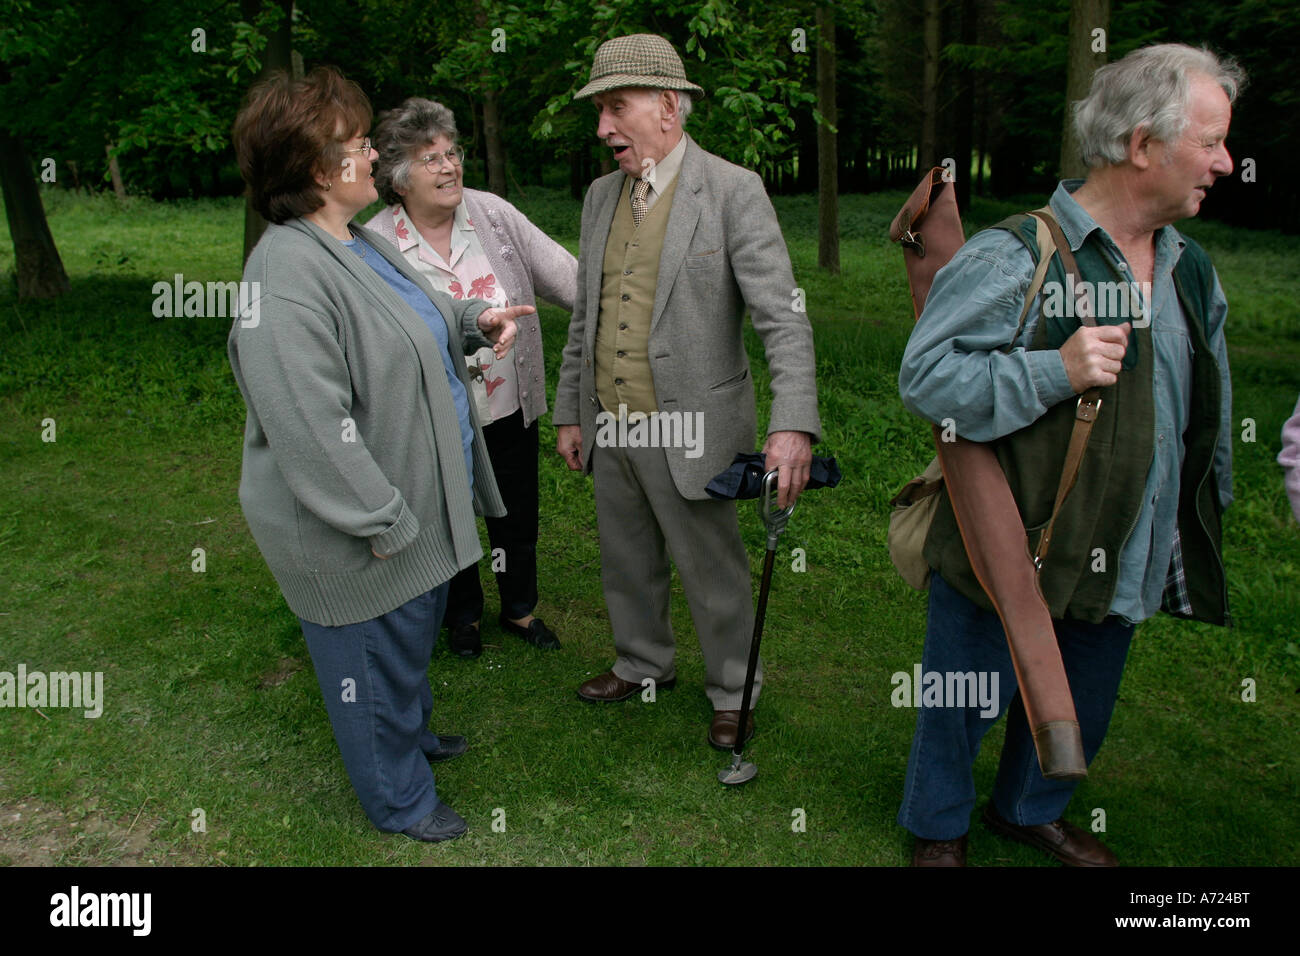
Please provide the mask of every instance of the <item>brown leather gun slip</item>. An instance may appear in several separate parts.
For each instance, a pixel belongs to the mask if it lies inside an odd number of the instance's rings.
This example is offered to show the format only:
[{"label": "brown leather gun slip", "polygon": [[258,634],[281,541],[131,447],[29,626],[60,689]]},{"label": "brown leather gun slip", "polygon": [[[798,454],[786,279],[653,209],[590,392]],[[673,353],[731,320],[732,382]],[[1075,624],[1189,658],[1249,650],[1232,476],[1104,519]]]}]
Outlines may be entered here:
[{"label": "brown leather gun slip", "polygon": [[[938,425],[933,430],[943,477],[972,568],[1003,623],[1020,692],[1043,776],[1050,779],[1082,779],[1087,773],[1077,717],[1049,611],[1039,586],[1038,573],[1057,511],[1073,483],[1097,406],[1096,395],[1084,395],[1053,512],[1036,557],[1031,556],[1022,517],[992,446],[955,436],[955,440],[943,441]],[[939,166],[926,175],[891,225],[890,238],[902,245],[916,317],[920,316],[934,276],[965,241],[953,190]],[[1040,249],[1046,251],[1027,300],[1032,303],[1051,253],[1044,227],[1050,212],[1039,219]],[[1068,245],[1062,245],[1067,269],[1074,271]]]}]

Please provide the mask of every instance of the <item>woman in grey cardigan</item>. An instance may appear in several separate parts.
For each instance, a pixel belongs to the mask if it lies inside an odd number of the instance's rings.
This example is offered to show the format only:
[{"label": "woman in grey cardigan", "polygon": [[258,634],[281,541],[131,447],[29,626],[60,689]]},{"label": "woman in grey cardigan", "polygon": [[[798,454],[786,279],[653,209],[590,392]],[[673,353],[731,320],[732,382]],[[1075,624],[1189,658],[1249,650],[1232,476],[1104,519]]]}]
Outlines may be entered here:
[{"label": "woman in grey cardigan", "polygon": [[464,753],[464,737],[436,736],[427,729],[433,701],[426,673],[452,576],[482,556],[473,512],[504,513],[476,414],[468,401],[465,363],[452,356],[489,345],[504,357],[516,336],[515,317],[533,311],[530,307],[496,309],[475,301],[457,302],[429,287],[388,245],[350,219],[377,198],[371,173],[370,104],[360,89],[331,69],[318,69],[299,81],[280,74],[254,88],[234,124],[235,151],[254,206],[271,224],[247,261],[244,277],[248,305],[232,325],[227,351],[248,410],[239,498],[254,538],[291,609],[300,620],[346,769],[363,808],[377,828],[431,842],[461,836],[467,825],[437,794],[429,764]]},{"label": "woman in grey cardigan", "polygon": [[[367,223],[367,227],[384,236],[431,285],[459,300],[480,299],[494,305],[535,304],[534,294],[571,311],[576,287],[576,259],[506,201],[492,194],[463,188],[463,158],[452,113],[447,107],[427,99],[411,98],[382,116],[374,137],[379,156],[375,185],[388,206]],[[486,518],[500,603],[499,627],[542,649],[559,649],[559,640],[534,611],[537,604],[538,472],[538,417],[547,411],[541,334],[536,314],[520,317],[517,347],[501,362],[486,348],[469,357],[471,390],[508,515]],[[468,567],[452,579],[445,618],[451,650],[467,658],[481,654],[480,625],[485,605],[477,567]]]}]

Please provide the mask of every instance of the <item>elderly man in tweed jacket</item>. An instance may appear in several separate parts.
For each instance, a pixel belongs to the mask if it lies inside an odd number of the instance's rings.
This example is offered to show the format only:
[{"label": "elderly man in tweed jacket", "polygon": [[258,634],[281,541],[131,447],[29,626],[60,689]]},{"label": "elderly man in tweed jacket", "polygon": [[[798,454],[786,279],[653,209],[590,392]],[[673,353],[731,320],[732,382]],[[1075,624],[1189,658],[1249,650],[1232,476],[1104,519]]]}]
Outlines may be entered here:
[{"label": "elderly man in tweed jacket", "polygon": [[660,36],[638,35],[610,39],[597,51],[589,82],[575,98],[593,98],[598,117],[597,135],[612,151],[620,169],[593,182],[583,206],[577,294],[555,405],[558,450],[572,469],[592,472],[602,554],[602,581],[618,657],[611,669],[579,687],[581,698],[617,702],[639,693],[646,678],[661,688],[673,685],[675,644],[669,620],[669,554],[678,567],[706,663],[706,692],[715,712],[707,738],[716,748],[729,750],[735,741],[753,614],[748,558],[741,541],[735,503],[710,500],[704,486],[740,452],[753,450],[756,432],[755,397],[742,335],[746,307],[766,350],[774,394],[766,442],[767,466],[779,470],[780,505],[792,503],[804,488],[819,430],[812,335],[806,316],[795,309],[795,282],[778,222],[758,176],[702,150],[681,128],[699,88],[688,82],[677,52]]}]

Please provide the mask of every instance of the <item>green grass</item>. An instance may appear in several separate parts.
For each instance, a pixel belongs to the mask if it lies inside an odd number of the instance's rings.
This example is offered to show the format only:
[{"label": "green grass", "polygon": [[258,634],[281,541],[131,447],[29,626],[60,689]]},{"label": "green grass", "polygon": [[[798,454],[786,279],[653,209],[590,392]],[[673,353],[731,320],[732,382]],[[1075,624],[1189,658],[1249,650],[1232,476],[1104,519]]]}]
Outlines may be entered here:
[{"label": "green grass", "polygon": [[[233,201],[154,204],[46,193],[47,207],[73,289],[54,303],[17,303],[8,275],[0,286],[0,446],[5,492],[0,502],[0,670],[104,670],[106,710],[96,721],[67,710],[0,709],[0,862],[183,862],[239,865],[420,864],[902,864],[910,839],[894,822],[915,714],[890,707],[890,675],[920,660],[926,600],[897,579],[884,548],[889,496],[929,458],[927,429],[897,399],[897,366],[912,320],[902,267],[884,232],[902,194],[843,197],[842,277],[816,272],[815,196],[776,200],[816,335],[825,452],[837,455],[846,479],[838,489],[808,494],[783,538],[764,639],[767,682],[749,755],[761,772],[749,786],[728,791],[714,777],[727,759],[706,746],[702,663],[679,586],[674,585],[679,684],[650,704],[589,705],[575,698],[575,686],[611,663],[590,483],[561,467],[548,419],[542,433],[541,613],[564,641],[561,653],[541,653],[485,624],[485,656],[467,663],[438,650],[431,665],[436,728],[470,735],[470,754],[437,770],[439,793],[471,822],[468,837],[431,847],[371,829],[342,769],[302,637],[249,535],[236,499],[244,408],[225,359],[226,320],[153,318],[151,285],[178,272],[198,280],[238,279],[243,209]],[[1127,864],[1294,864],[1300,839],[1296,616],[1300,586],[1300,541],[1274,461],[1280,428],[1300,392],[1300,240],[1203,223],[1188,224],[1216,260],[1229,300],[1235,419],[1254,418],[1257,441],[1236,443],[1236,503],[1225,524],[1233,630],[1157,618],[1138,629],[1108,740],[1070,808],[1077,823],[1105,809],[1108,841]],[[533,188],[518,204],[576,253],[579,204]],[[1035,853],[973,827],[972,862],[1046,865]],[[568,317],[546,306],[543,321],[552,390]],[[982,226],[1042,200],[977,204],[967,219]],[[1001,740],[996,729],[975,768],[980,794],[988,794]],[[763,534],[748,505],[741,524],[757,577]],[[758,341],[749,337],[758,384],[767,384]],[[0,275],[13,272],[12,248],[0,238]],[[806,549],[807,572],[791,571],[790,549]],[[191,571],[192,549],[206,549],[206,572]],[[1257,702],[1241,701],[1242,679],[1256,681]],[[41,441],[43,419],[55,419],[57,442]],[[194,809],[205,811],[207,833],[191,830]],[[806,832],[792,831],[795,810],[806,812]],[[505,832],[492,830],[496,810],[504,810]]]}]

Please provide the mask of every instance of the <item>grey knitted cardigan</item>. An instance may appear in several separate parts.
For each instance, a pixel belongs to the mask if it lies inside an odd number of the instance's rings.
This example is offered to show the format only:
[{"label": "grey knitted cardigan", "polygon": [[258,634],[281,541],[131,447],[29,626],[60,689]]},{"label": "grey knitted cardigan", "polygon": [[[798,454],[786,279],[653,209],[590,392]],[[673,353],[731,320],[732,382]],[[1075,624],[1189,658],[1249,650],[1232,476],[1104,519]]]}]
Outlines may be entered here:
[{"label": "grey knitted cardigan", "polygon": [[[247,408],[239,498],[250,529],[291,610],[306,621],[331,626],[356,623],[382,615],[442,583],[482,557],[474,510],[498,517],[505,512],[472,402],[474,489],[471,495],[458,421],[437,342],[422,319],[355,253],[311,222],[299,219],[269,227],[249,258],[243,277],[261,297],[248,316],[234,320],[228,341],[229,359]],[[355,223],[350,227],[430,297],[448,322],[449,341],[469,354],[486,343],[475,322],[486,304],[477,300],[457,301],[432,289],[386,241]],[[465,362],[451,362],[465,381]]]},{"label": "grey knitted cardigan", "polygon": [[[465,188],[462,195],[466,213],[473,224],[484,253],[493,267],[498,286],[505,292],[510,305],[536,305],[535,295],[572,312],[576,289],[577,262],[573,255],[543,232],[509,202],[489,192]],[[542,341],[538,314],[518,318],[518,338],[512,351],[520,385],[520,400],[526,426],[547,412]],[[390,206],[366,222],[367,227],[398,245]]]}]

